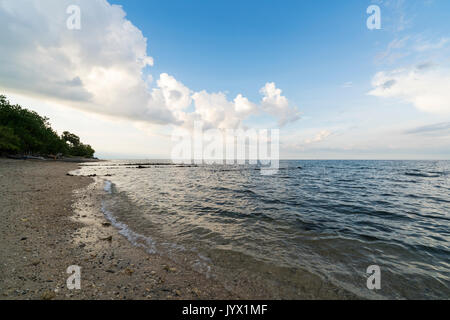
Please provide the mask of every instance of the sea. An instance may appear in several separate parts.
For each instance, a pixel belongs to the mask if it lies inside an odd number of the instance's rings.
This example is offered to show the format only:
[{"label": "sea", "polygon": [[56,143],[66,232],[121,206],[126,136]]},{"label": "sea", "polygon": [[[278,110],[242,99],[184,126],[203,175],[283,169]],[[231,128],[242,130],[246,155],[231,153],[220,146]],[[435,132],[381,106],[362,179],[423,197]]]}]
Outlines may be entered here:
[{"label": "sea", "polygon": [[291,160],[281,161],[279,173],[272,175],[262,175],[259,167],[252,165],[180,165],[167,160],[115,160],[83,164],[74,174],[87,176],[94,175],[102,189],[100,200],[103,214],[132,244],[143,248],[143,254],[157,254],[164,255],[204,275],[222,282],[231,291],[247,286],[257,297],[280,299],[450,299],[450,161],[377,161]]}]

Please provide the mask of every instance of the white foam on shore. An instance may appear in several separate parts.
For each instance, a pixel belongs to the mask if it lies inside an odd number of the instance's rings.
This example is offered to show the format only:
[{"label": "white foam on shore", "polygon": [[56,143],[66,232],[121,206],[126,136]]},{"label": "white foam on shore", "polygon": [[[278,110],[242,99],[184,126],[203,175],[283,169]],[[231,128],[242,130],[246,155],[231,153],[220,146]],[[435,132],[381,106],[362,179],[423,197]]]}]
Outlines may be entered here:
[{"label": "white foam on shore", "polygon": [[[119,230],[119,234],[123,235],[127,240],[131,242],[134,246],[144,248],[148,254],[153,254],[157,253],[155,241],[150,237],[137,233],[132,230],[125,224],[121,222],[117,221],[112,212],[107,209],[106,206],[105,200],[102,200],[102,204],[101,209],[103,213],[106,218],[113,226]],[[112,183],[106,179],[104,187],[104,190],[110,194],[112,194]]]},{"label": "white foam on shore", "polygon": [[[101,210],[105,217],[113,226],[119,230],[119,234],[123,236],[134,246],[142,248],[149,254],[163,253],[157,250],[156,241],[151,238],[151,237],[140,234],[130,229],[128,225],[122,222],[118,221],[111,211],[107,209],[105,200],[102,200],[101,205]],[[197,272],[202,273],[208,278],[212,277],[211,271],[211,267],[209,264],[211,260],[193,250],[197,256],[197,259],[191,265]],[[172,254],[172,251],[188,252],[185,247],[174,243],[165,242],[161,244],[168,249],[169,258]],[[113,188],[113,183],[108,180],[104,180],[104,191],[109,194],[113,194],[112,186]]]},{"label": "white foam on shore", "polygon": [[112,194],[112,185],[111,181],[107,180],[105,180],[104,189],[107,193]]},{"label": "white foam on shore", "polygon": [[119,222],[116,219],[109,210],[106,209],[104,201],[102,201],[102,207],[101,209],[105,216],[111,223],[115,227],[119,230],[119,234],[123,235],[127,240],[131,242],[134,246],[144,248],[148,254],[153,254],[157,253],[156,247],[154,242],[151,237],[147,237],[143,235],[137,233],[128,228],[126,224]]}]

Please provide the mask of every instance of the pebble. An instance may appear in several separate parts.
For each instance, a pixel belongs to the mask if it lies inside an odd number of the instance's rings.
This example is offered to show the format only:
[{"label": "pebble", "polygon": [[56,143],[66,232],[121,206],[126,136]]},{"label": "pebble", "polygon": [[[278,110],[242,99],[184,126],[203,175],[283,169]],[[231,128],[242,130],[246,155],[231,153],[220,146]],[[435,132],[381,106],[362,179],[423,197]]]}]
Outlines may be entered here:
[{"label": "pebble", "polygon": [[55,292],[49,291],[47,291],[43,293],[41,297],[44,300],[51,300],[55,298],[56,296]]},{"label": "pebble", "polygon": [[105,238],[100,238],[100,240],[105,241],[112,241],[112,236],[109,236]]},{"label": "pebble", "polygon": [[200,296],[200,292],[201,293],[199,289],[197,288],[193,288],[191,291],[198,296]]},{"label": "pebble", "polygon": [[129,268],[127,268],[123,271],[126,273],[131,276],[134,272],[134,270]]},{"label": "pebble", "polygon": [[176,272],[177,270],[176,268],[167,266],[164,266],[164,270],[168,272]]}]

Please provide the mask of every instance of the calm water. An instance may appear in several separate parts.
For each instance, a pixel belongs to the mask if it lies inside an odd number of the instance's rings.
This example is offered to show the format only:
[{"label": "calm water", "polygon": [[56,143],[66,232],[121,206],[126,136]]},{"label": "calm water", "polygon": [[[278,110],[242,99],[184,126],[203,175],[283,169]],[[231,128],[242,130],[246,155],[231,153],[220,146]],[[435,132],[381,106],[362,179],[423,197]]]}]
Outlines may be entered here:
[{"label": "calm water", "polygon": [[[239,285],[236,279],[248,279],[248,283],[260,286],[272,293],[274,297],[289,298],[303,297],[318,298],[329,297],[330,292],[344,298],[348,293],[364,298],[450,298],[450,161],[283,161],[278,175],[264,176],[253,167],[213,166],[177,166],[159,161],[109,161],[82,166],[78,173],[84,175],[95,174],[104,181],[103,211],[134,244],[142,246],[149,252],[160,252],[187,264],[208,276],[218,277],[231,287]],[[372,291],[366,288],[366,268],[371,265],[380,265],[382,290]]]}]

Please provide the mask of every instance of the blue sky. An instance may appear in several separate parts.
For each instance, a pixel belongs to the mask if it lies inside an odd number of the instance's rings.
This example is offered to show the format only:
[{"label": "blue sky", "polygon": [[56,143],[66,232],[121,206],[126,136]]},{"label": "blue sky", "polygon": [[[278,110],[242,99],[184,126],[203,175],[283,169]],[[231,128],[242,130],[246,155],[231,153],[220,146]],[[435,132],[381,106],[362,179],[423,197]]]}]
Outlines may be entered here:
[{"label": "blue sky", "polygon": [[[382,11],[382,30],[368,30],[366,26],[366,9],[371,1],[352,0],[339,2],[321,1],[206,1],[145,1],[134,0],[112,2],[122,5],[128,17],[148,38],[149,54],[156,60],[151,72],[157,74],[166,72],[181,80],[189,87],[195,90],[221,91],[225,88],[233,95],[246,90],[250,98],[256,98],[258,89],[269,79],[280,85],[290,98],[301,101],[306,97],[317,98],[317,93],[335,89],[343,83],[351,80],[370,89],[371,76],[380,68],[375,62],[375,55],[385,49],[389,42],[400,35],[424,33],[437,38],[449,36],[450,24],[448,17],[450,3],[444,0],[431,2],[421,1],[406,1],[400,10],[380,4]],[[395,31],[401,23],[398,19],[412,20],[400,31]]]},{"label": "blue sky", "polygon": [[[96,147],[99,157],[167,157],[169,152],[167,134],[175,123],[186,122],[195,111],[206,121],[221,128],[229,124],[268,128],[281,127],[281,155],[286,158],[450,159],[450,96],[445,88],[450,88],[450,2],[445,0],[313,1],[163,1],[115,0],[108,3],[122,6],[123,17],[118,8],[100,0],[90,4],[81,0],[68,2],[80,5],[83,27],[79,33],[55,32],[55,36],[42,39],[36,30],[33,38],[38,47],[59,48],[57,61],[63,51],[71,65],[70,71],[65,65],[57,69],[67,73],[66,79],[79,79],[83,86],[75,95],[91,97],[90,101],[76,101],[72,88],[39,88],[38,82],[73,83],[59,79],[28,79],[28,84],[20,85],[5,76],[8,72],[0,70],[0,88],[14,101],[21,102],[47,114],[57,128],[70,128]],[[47,22],[41,33],[53,31],[67,16],[58,17],[66,5],[51,1],[38,4],[28,11],[13,10],[14,0],[2,0],[0,4],[0,14],[6,15],[5,21],[16,28],[28,18]],[[93,78],[106,82],[123,76],[117,85],[130,82],[140,86],[142,78],[154,94],[149,101],[136,98],[142,93],[132,86],[126,89],[106,86],[102,93]],[[368,6],[374,4],[381,8],[381,30],[369,30],[366,25]],[[169,100],[161,101],[165,85],[186,98],[186,103],[174,108]],[[12,34],[0,33],[2,43],[11,43],[11,55],[4,54],[3,61],[13,60],[24,48],[14,43]],[[239,94],[255,108],[245,114],[227,111]],[[274,99],[265,105],[261,91],[269,83],[273,83]],[[84,57],[81,63],[64,48],[77,48],[78,42]],[[135,104],[149,104],[149,111],[123,105],[127,97]],[[144,66],[121,67],[151,57],[154,61]],[[12,61],[12,65],[24,68],[23,77],[33,68],[21,61]],[[120,91],[120,99],[107,96],[106,92]],[[42,8],[51,4],[51,14],[44,15]],[[65,94],[57,100],[49,93],[53,91]],[[135,29],[123,28],[123,21],[131,23]],[[223,93],[227,102],[218,98],[214,93]],[[39,70],[52,74],[43,63]],[[95,74],[91,70],[101,70],[108,76]],[[223,103],[223,107],[215,109],[214,103]],[[146,48],[139,34],[147,39]],[[54,53],[48,48],[47,56]]]},{"label": "blue sky", "polygon": [[374,42],[382,40],[386,36],[368,30],[365,23],[367,18],[365,11],[368,5],[362,1],[346,1],[341,6],[326,1],[288,1],[281,3],[273,1],[177,1],[163,2],[121,1],[116,2],[122,4],[130,20],[143,31],[149,41],[149,49],[156,62],[152,72],[157,73],[166,72],[182,80],[187,86],[196,90],[220,91],[226,89],[232,96],[246,90],[250,98],[257,98],[259,88],[269,79],[280,85],[288,96],[300,101],[326,88],[332,89],[349,80],[349,74],[354,74],[358,77],[363,72],[368,75],[373,72],[373,66],[365,63],[365,68],[361,69],[362,64],[355,64],[355,60],[367,63],[373,55]]}]

